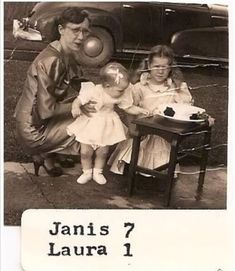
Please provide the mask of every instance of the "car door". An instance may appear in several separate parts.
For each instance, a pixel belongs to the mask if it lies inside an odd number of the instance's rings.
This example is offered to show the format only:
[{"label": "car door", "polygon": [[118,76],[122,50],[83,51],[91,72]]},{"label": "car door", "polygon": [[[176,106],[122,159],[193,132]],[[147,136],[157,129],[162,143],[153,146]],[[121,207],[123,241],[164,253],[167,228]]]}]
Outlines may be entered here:
[{"label": "car door", "polygon": [[211,26],[211,19],[209,11],[207,5],[191,4],[177,4],[165,3],[163,13],[163,24],[164,42],[170,43],[171,38],[173,34],[179,31],[198,28]]},{"label": "car door", "polygon": [[158,42],[162,39],[161,19],[161,5],[155,5],[155,8],[152,7],[151,3],[137,3],[127,2],[122,4],[122,18],[123,40],[123,51],[137,51],[148,50]]}]

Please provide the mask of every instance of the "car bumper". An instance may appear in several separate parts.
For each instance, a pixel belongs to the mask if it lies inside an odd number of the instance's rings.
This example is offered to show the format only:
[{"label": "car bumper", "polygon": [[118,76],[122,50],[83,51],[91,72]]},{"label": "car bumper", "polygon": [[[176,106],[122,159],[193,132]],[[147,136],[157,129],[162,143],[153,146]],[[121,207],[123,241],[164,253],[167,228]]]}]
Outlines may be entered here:
[{"label": "car bumper", "polygon": [[27,40],[38,41],[42,41],[42,36],[40,32],[36,30],[29,27],[27,27],[25,31],[23,28],[24,28],[22,24],[19,20],[15,19],[13,21],[13,36],[18,39],[19,38]]}]

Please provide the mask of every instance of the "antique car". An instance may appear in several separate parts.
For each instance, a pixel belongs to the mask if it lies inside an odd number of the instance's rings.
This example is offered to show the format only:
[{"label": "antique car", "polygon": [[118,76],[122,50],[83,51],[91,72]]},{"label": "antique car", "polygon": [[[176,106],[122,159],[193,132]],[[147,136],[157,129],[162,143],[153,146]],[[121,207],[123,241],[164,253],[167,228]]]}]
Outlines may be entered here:
[{"label": "antique car", "polygon": [[15,20],[13,34],[17,37],[30,40],[41,40],[47,42],[54,40],[58,38],[58,34],[56,26],[56,19],[65,8],[75,6],[83,8],[89,12],[89,16],[91,20],[91,33],[85,42],[79,56],[80,59],[85,65],[92,66],[104,65],[113,55],[130,54],[135,58],[139,54],[146,54],[152,46],[162,43],[172,46],[177,57],[183,59],[200,61],[203,60],[211,62],[228,62],[228,11],[226,6],[214,5],[210,6],[203,4],[187,4],[155,2],[44,2],[36,4],[30,13],[27,18],[23,18],[18,24],[18,29]]}]

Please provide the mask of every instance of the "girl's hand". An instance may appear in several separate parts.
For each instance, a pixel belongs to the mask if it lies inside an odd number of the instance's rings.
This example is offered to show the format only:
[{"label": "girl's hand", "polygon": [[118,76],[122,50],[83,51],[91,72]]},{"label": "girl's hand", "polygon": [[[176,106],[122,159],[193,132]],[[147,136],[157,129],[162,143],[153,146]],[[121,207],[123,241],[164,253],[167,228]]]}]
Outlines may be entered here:
[{"label": "girl's hand", "polygon": [[151,112],[150,114],[150,111],[142,108],[140,108],[140,114],[142,114],[146,116],[150,116]]},{"label": "girl's hand", "polygon": [[158,108],[154,108],[156,109],[152,110],[152,115],[156,115],[161,112],[160,111]]}]

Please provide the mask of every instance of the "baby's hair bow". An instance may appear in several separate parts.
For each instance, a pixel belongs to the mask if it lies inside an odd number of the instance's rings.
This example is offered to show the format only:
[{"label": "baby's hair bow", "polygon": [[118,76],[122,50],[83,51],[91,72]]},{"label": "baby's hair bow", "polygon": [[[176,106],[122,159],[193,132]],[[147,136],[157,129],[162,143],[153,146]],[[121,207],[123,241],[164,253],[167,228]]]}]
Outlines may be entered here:
[{"label": "baby's hair bow", "polygon": [[120,72],[118,68],[117,69],[111,68],[106,72],[109,74],[111,74],[115,76],[115,83],[118,84],[120,83],[120,79],[121,79],[123,78],[123,74]]}]

